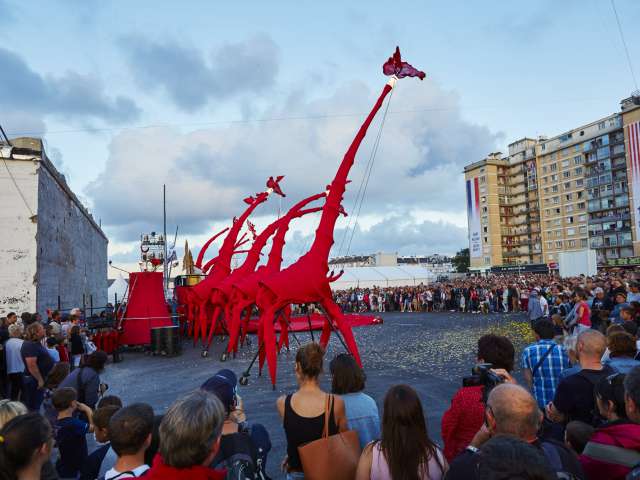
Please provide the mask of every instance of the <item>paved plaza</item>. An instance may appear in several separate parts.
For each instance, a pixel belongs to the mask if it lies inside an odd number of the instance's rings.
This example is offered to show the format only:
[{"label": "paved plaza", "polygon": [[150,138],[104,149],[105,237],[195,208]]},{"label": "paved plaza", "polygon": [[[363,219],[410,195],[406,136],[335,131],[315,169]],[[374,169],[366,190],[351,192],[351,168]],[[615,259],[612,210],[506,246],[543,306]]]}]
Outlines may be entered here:
[{"label": "paved plaza", "polygon": [[[518,356],[523,345],[532,340],[528,325],[523,315],[513,314],[476,315],[444,312],[440,313],[383,313],[384,324],[354,329],[368,378],[366,392],[376,400],[381,410],[385,392],[389,386],[398,383],[406,383],[414,387],[421,395],[431,437],[440,442],[440,420],[451,398],[474,363],[477,339],[488,332],[506,335],[513,341]],[[223,363],[218,359],[226,344],[215,342],[209,357],[201,358],[199,348],[185,342],[183,355],[173,358],[148,356],[140,353],[126,353],[122,363],[108,366],[103,378],[110,386],[109,392],[121,396],[126,403],[141,401],[150,403],[159,415],[179,396],[196,388],[220,368],[230,368],[240,376],[255,353],[256,343],[242,351],[237,358]],[[268,472],[275,478],[280,478],[279,465],[286,448],[284,433],[275,406],[278,395],[294,391],[295,387],[294,364],[296,341],[291,337],[291,352],[279,355],[277,384],[274,392],[267,374],[257,377],[257,368],[253,369],[249,385],[239,388],[249,421],[264,423],[270,433],[274,447],[269,458]],[[334,335],[331,340],[327,359],[345,350]],[[311,340],[308,332],[296,335],[301,343]],[[321,382],[325,388],[329,386],[328,375],[324,375]]]}]

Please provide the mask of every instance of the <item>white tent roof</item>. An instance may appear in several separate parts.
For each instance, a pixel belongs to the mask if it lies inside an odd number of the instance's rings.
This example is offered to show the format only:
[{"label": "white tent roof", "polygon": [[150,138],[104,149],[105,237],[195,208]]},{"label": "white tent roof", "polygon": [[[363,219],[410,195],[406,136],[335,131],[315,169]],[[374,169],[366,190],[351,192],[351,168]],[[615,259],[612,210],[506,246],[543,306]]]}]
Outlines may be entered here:
[{"label": "white tent roof", "polygon": [[374,286],[382,287],[409,286],[419,285],[420,283],[427,284],[436,280],[436,275],[428,269],[421,266],[386,266],[372,267],[368,266],[366,267],[346,267],[342,276],[336,281],[331,284],[333,290],[340,290],[352,288],[371,288]]},{"label": "white tent roof", "polygon": [[127,289],[128,284],[120,272],[113,283],[109,286],[108,291],[108,302],[115,304],[116,300],[116,294],[118,301],[122,301]]}]

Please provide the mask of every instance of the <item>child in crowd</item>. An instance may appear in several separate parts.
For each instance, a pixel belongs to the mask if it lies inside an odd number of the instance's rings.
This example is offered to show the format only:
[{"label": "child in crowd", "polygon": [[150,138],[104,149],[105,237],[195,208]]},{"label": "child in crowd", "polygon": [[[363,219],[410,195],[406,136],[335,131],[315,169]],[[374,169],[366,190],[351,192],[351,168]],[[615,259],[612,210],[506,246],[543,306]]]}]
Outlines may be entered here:
[{"label": "child in crowd", "polygon": [[[76,478],[87,457],[87,447],[86,434],[94,430],[91,424],[93,413],[89,407],[77,401],[76,391],[72,388],[59,388],[53,393],[52,402],[58,413],[55,429],[55,437],[60,455],[56,463],[56,469],[60,478]],[[79,420],[73,416],[77,409],[88,417],[89,423]]]},{"label": "child in crowd", "polygon": [[70,370],[70,366],[68,362],[60,362],[55,364],[48,376],[45,383],[44,388],[43,414],[51,424],[54,428],[59,414],[53,404],[52,399],[53,393],[67,376],[69,375]]},{"label": "child in crowd", "polygon": [[46,340],[47,351],[55,363],[60,362],[60,354],[57,349],[56,346],[58,342],[57,341],[55,337],[51,336],[49,336]]},{"label": "child in crowd", "polygon": [[594,427],[584,422],[578,421],[572,421],[567,424],[565,431],[565,445],[572,450],[578,455],[582,454],[583,450],[595,431]]},{"label": "child in crowd", "polygon": [[105,480],[119,480],[138,477],[144,474],[150,468],[145,462],[145,451],[150,446],[154,420],[153,410],[148,404],[136,403],[121,409],[112,416],[108,426],[111,445],[117,456],[117,460],[114,466],[105,473]]},{"label": "child in crowd", "polygon": [[80,480],[91,480],[104,477],[107,471],[113,468],[117,460],[117,455],[111,446],[108,425],[112,416],[122,408],[114,405],[107,405],[96,409],[93,415],[94,435],[99,447],[88,456],[81,469]]}]

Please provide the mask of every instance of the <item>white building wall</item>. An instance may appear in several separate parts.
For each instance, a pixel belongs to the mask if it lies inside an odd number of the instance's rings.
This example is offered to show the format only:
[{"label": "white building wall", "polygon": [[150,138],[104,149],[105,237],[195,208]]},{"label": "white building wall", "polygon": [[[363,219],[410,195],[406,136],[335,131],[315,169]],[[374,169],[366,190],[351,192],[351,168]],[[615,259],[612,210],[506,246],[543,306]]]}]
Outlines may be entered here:
[{"label": "white building wall", "polygon": [[34,312],[36,308],[36,287],[34,282],[36,274],[36,241],[37,225],[31,218],[37,211],[37,162],[26,160],[0,159],[0,315],[5,315],[13,310],[19,314],[24,311]]},{"label": "white building wall", "polygon": [[50,164],[41,163],[39,170],[39,191],[38,228],[37,241],[38,245],[37,260],[37,310],[42,313],[48,308],[57,308],[60,296],[60,307],[64,310],[84,306],[88,309],[93,302],[94,308],[104,307],[107,302],[107,239],[86,211],[80,208],[69,194],[61,176],[52,170]]}]

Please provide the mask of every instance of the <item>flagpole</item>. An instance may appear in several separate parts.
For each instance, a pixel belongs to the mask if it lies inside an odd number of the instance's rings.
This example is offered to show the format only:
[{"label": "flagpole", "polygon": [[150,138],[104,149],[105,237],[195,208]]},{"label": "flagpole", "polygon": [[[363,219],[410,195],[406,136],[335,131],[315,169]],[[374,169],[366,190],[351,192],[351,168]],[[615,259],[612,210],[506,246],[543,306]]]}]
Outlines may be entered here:
[{"label": "flagpole", "polygon": [[166,225],[166,184],[163,184],[163,221],[164,255],[164,289],[165,299],[167,298],[169,281],[168,277],[167,260],[167,248]]}]

